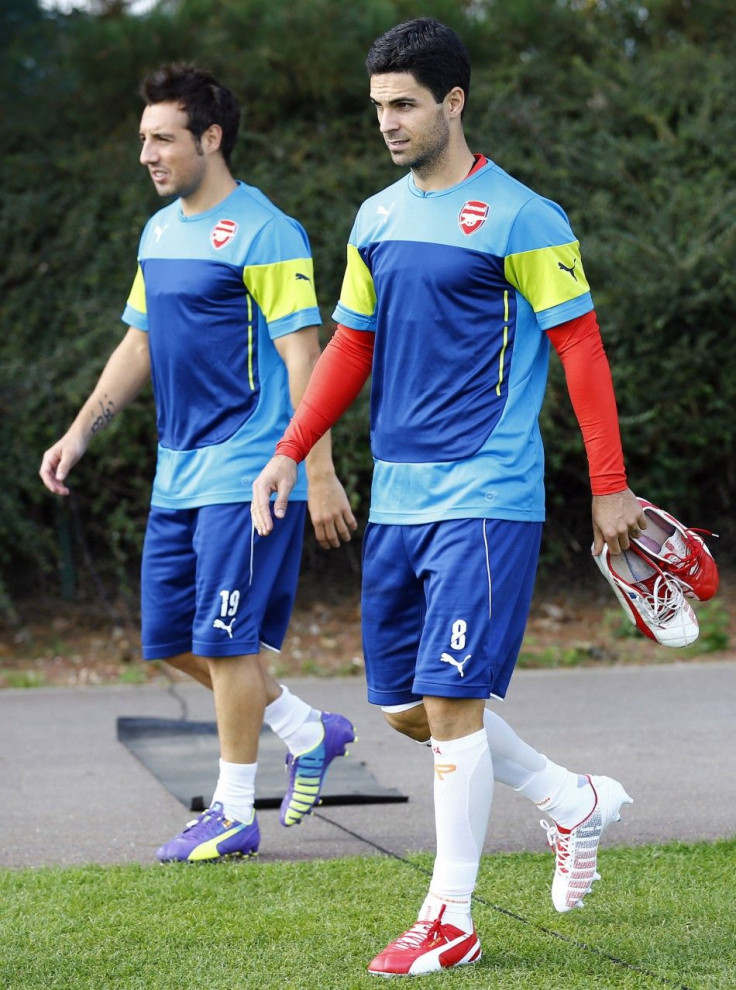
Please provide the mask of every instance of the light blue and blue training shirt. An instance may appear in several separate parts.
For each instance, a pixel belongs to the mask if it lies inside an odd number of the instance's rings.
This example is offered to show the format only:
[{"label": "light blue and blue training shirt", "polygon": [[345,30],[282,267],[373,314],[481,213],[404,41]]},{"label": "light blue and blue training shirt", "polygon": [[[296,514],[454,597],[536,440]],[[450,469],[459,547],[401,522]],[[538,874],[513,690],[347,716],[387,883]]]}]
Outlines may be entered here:
[{"label": "light blue and blue training shirt", "polygon": [[[150,217],[140,239],[137,273],[122,317],[124,322],[148,333],[157,416],[158,454],[151,504],[164,508],[190,508],[209,504],[251,501],[251,483],[269,459],[292,414],[286,367],[275,349],[273,339],[321,322],[315,291],[313,265],[308,237],[300,224],[282,212],[257,189],[240,182],[235,190],[211,211],[186,217],[177,200]],[[306,499],[306,482],[302,469],[292,498]]]},{"label": "light blue and blue training shirt", "polygon": [[375,332],[371,404],[371,444],[375,462],[370,517],[375,523],[412,524],[473,517],[540,521],[544,519],[544,458],[538,419],[546,385],[550,345],[544,331],[590,311],[593,305],[578,246],[564,211],[488,161],[456,186],[436,192],[421,191],[410,174],[362,204],[349,239],[346,272],[334,319],[352,329]]}]

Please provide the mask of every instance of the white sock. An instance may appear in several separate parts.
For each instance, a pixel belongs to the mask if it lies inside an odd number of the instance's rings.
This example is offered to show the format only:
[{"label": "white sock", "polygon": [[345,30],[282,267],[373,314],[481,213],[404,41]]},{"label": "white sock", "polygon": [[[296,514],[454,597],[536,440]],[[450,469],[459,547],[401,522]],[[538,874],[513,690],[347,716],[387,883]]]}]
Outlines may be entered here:
[{"label": "white sock", "polygon": [[544,807],[538,805],[562,829],[569,830],[578,825],[588,817],[595,807],[596,795],[588,777],[567,771],[563,785]]},{"label": "white sock", "polygon": [[594,806],[594,795],[587,778],[571,772],[565,768],[554,763],[520,739],[509,725],[494,712],[486,709],[484,713],[484,726],[489,739],[492,756],[495,780],[509,785],[537,805],[540,810],[550,815],[559,827],[571,829],[589,815]]},{"label": "white sock", "polygon": [[536,773],[545,768],[545,758],[520,738],[508,724],[496,713],[487,708],[484,711],[484,728],[487,735],[492,756],[494,777],[495,781],[506,784],[519,791]]},{"label": "white sock", "polygon": [[249,825],[254,815],[255,781],[257,769],[257,763],[251,764],[237,764],[219,760],[219,779],[210,806],[217,802],[221,802],[226,817]]},{"label": "white sock", "polygon": [[491,756],[485,729],[462,738],[448,741],[432,740],[435,773],[434,784],[434,797],[437,849],[430,890],[419,915],[420,921],[436,918],[441,906],[445,905],[444,921],[468,932],[472,931],[471,902],[491,808],[493,785],[493,770]]},{"label": "white sock", "polygon": [[595,795],[587,777],[572,772],[543,757],[544,763],[543,769],[531,775],[522,786],[515,789],[535,803],[538,808],[553,819],[557,825],[565,829],[571,829],[587,817],[593,809],[595,802]]},{"label": "white sock", "polygon": [[300,755],[315,747],[323,738],[324,729],[321,720],[321,712],[290,692],[289,688],[281,684],[282,694],[265,708],[264,721],[285,744],[293,755]]}]

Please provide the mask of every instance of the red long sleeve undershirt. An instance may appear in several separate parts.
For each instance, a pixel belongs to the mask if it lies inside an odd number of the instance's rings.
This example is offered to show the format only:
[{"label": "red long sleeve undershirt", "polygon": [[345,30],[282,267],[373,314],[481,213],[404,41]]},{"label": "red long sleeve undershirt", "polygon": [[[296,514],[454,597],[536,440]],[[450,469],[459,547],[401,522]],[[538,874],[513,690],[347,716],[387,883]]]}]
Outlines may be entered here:
[{"label": "red long sleeve undershirt", "polygon": [[286,431],[276,447],[276,453],[286,455],[298,462],[302,461],[314,445],[338,420],[357,397],[372,371],[374,333],[353,330],[339,324],[318,361],[297,409]]},{"label": "red long sleeve undershirt", "polygon": [[604,349],[595,312],[591,312],[550,329],[547,334],[563,365],[568,391],[583,438],[588,461],[591,488],[593,495],[605,495],[623,491],[627,485],[615,397],[609,364]]},{"label": "red long sleeve undershirt", "polygon": [[[562,363],[573,408],[581,430],[587,454],[592,491],[595,496],[620,492],[627,486],[615,398],[609,365],[604,350],[595,313],[592,312],[559,325],[548,331],[548,336]],[[372,371],[374,333],[352,330],[338,323],[337,329],[317,363],[301,402],[276,449],[277,453],[286,455],[299,463],[324,433],[332,427],[357,397]]]}]

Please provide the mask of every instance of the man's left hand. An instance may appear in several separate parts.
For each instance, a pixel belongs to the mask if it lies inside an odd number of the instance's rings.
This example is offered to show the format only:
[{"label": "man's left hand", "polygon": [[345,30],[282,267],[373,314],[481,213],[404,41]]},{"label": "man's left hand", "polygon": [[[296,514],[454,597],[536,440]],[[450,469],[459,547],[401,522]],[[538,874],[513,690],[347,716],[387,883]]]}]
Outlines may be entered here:
[{"label": "man's left hand", "polygon": [[318,543],[324,549],[340,547],[341,542],[350,542],[352,532],[358,528],[346,492],[335,474],[322,478],[310,478],[308,488],[308,505],[310,516]]},{"label": "man's left hand", "polygon": [[594,538],[593,555],[599,555],[606,543],[611,554],[619,554],[630,547],[630,538],[638,538],[643,530],[647,529],[647,521],[642,508],[633,492],[628,488],[620,492],[608,495],[592,496],[592,513]]}]

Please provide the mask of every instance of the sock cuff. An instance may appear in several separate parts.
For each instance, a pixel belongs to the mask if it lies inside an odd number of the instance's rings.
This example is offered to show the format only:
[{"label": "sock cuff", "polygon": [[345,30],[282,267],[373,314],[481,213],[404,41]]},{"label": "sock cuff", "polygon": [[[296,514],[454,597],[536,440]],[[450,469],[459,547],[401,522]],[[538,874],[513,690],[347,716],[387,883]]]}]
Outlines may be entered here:
[{"label": "sock cuff", "polygon": [[482,746],[488,747],[488,741],[485,729],[481,729],[466,736],[451,740],[438,741],[433,736],[430,740],[434,754],[440,753],[445,756],[470,750]]},{"label": "sock cuff", "polygon": [[219,763],[219,771],[220,779],[239,780],[246,780],[254,778],[257,771],[258,763],[248,764],[238,764],[225,761],[220,758]]},{"label": "sock cuff", "polygon": [[310,718],[319,719],[319,713],[309,704],[297,695],[291,693],[288,687],[281,685],[282,693],[272,702],[266,706],[264,713],[264,720],[275,733],[280,736],[297,728]]},{"label": "sock cuff", "polygon": [[279,686],[282,690],[280,695],[276,699],[265,706],[264,715],[265,719],[267,720],[277,714],[280,706],[284,704],[288,704],[288,697],[291,693],[287,685],[279,684]]}]

